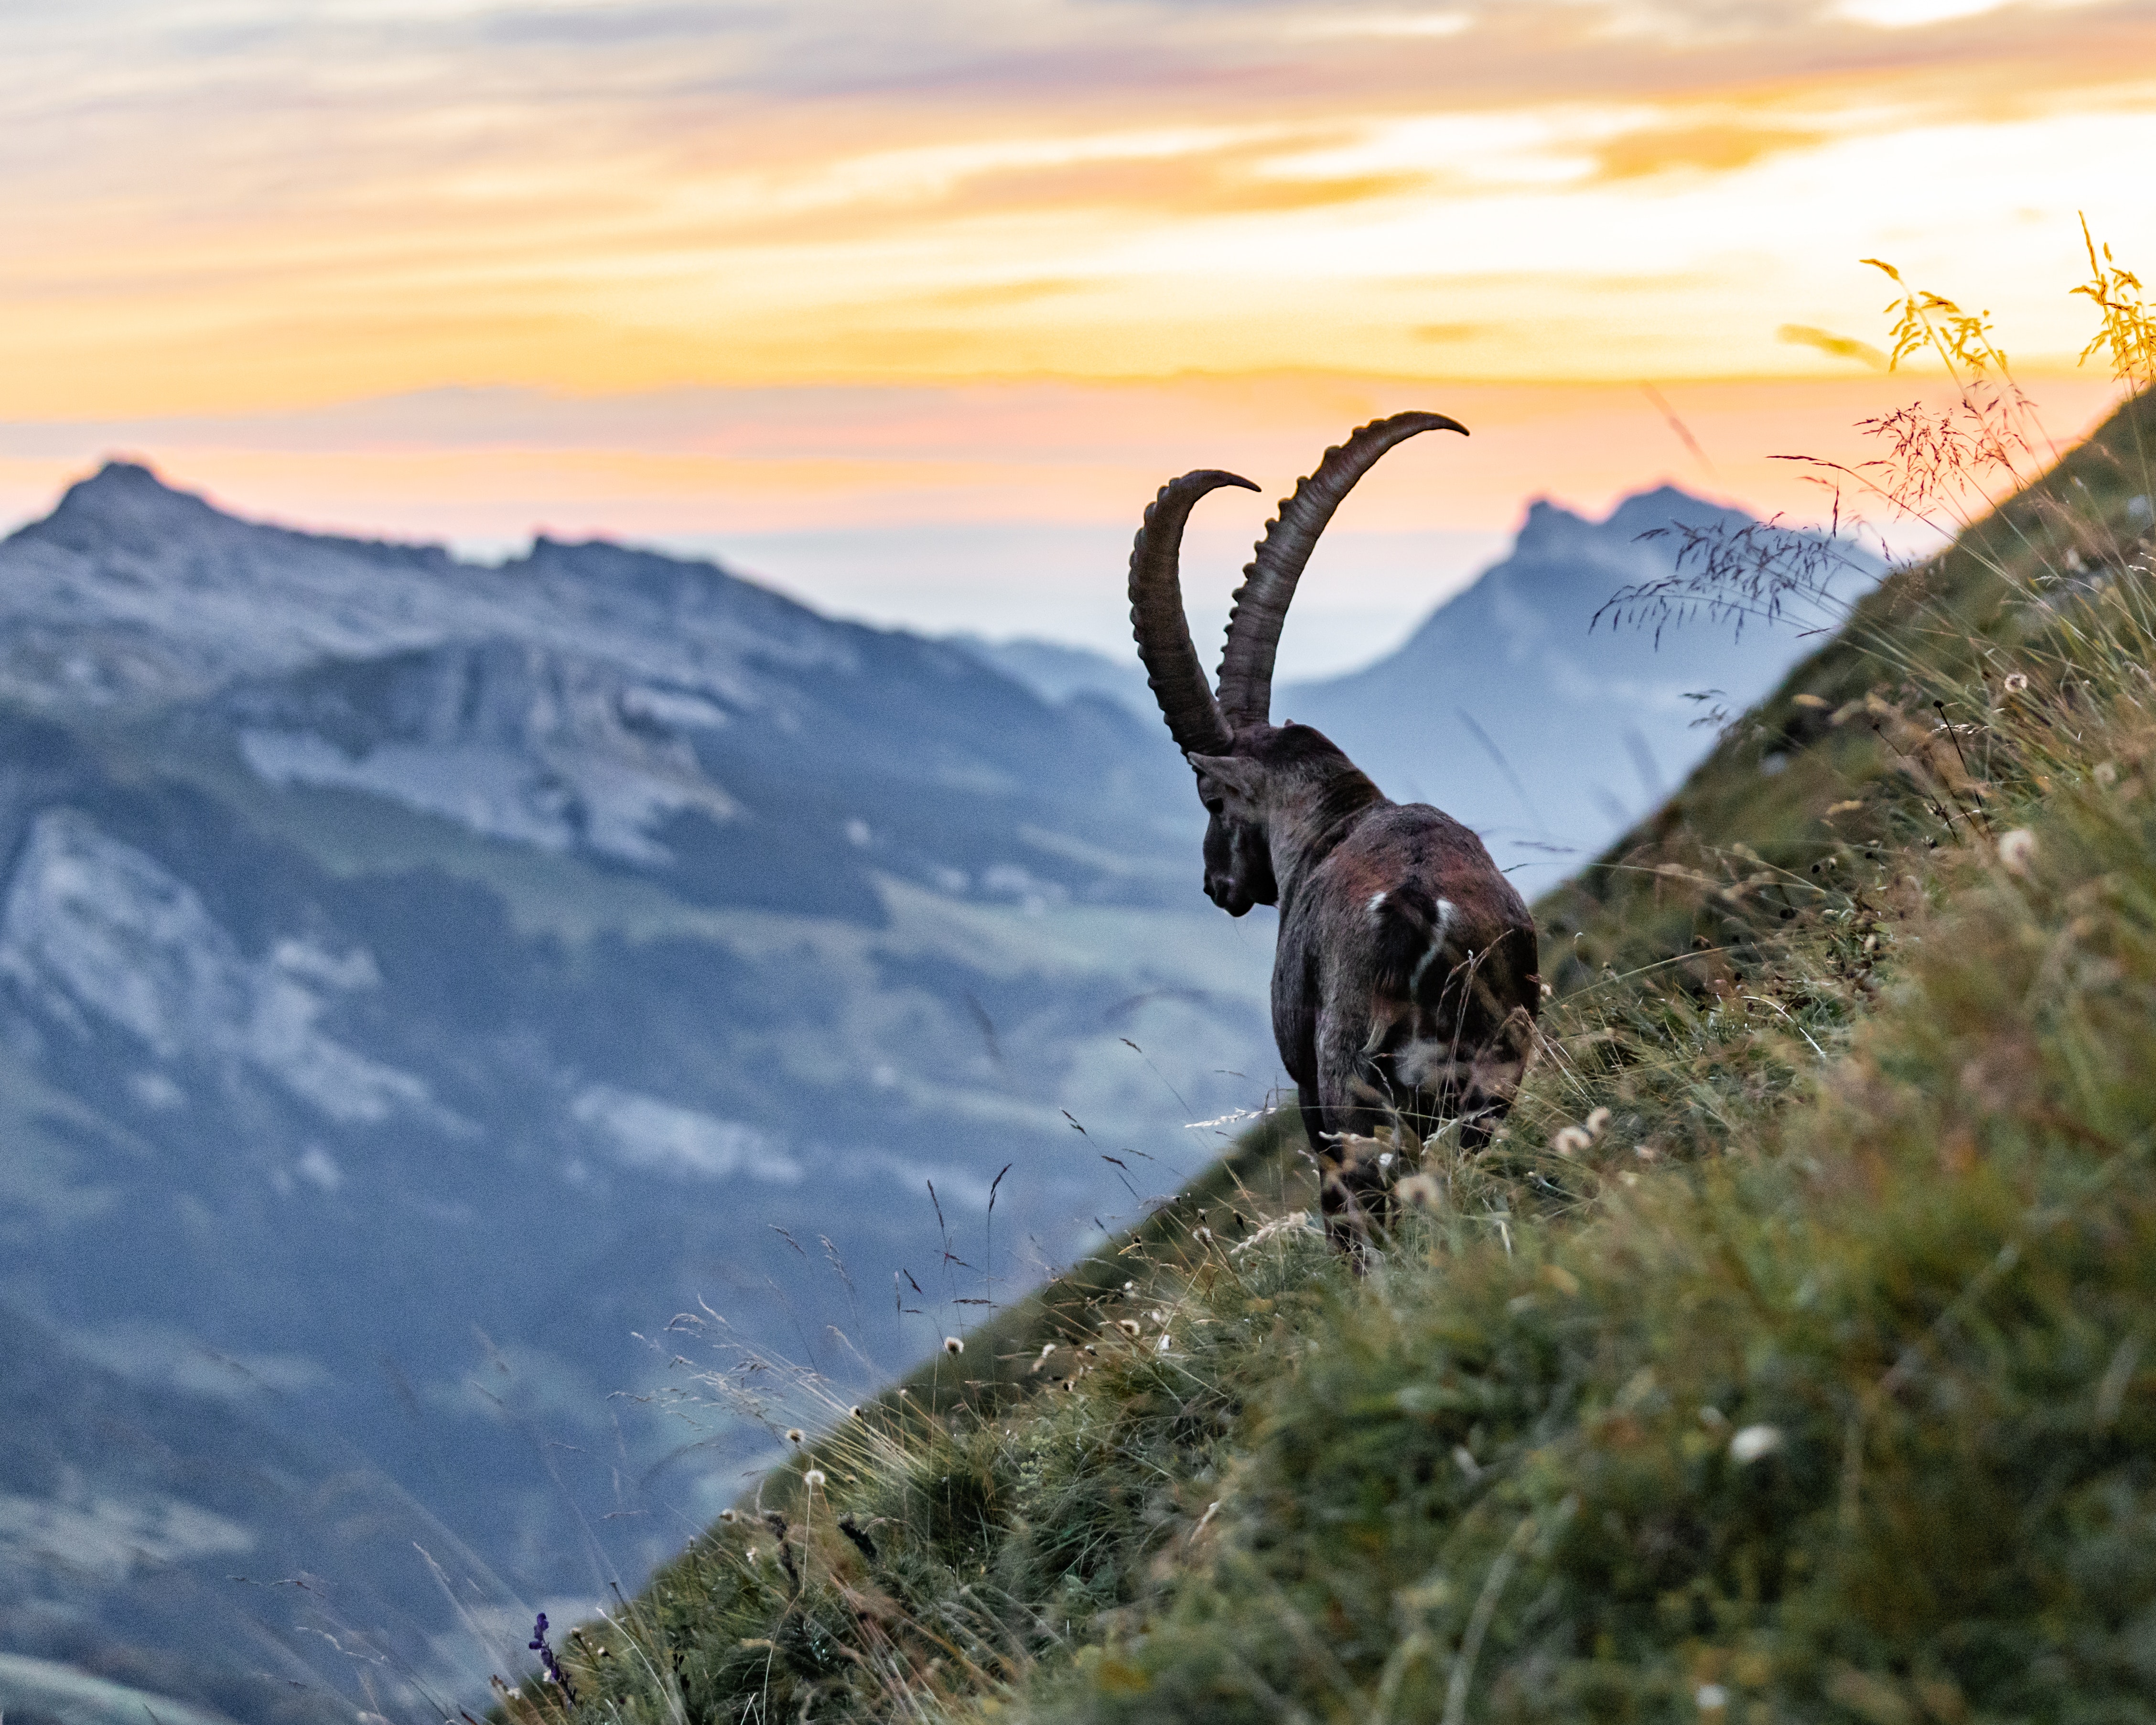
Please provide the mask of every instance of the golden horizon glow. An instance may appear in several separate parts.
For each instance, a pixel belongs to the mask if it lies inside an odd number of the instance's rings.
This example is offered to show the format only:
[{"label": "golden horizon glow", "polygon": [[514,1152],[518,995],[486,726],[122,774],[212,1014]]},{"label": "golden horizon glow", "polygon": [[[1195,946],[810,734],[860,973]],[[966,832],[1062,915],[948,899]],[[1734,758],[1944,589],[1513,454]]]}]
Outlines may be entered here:
[{"label": "golden horizon glow", "polygon": [[[1986,308],[2060,427],[2079,428],[2108,391],[2070,363],[2089,333],[2077,211],[2130,263],[2156,270],[2156,7],[2148,0],[1491,0],[1342,4],[1336,0],[931,0],[900,10],[849,0],[721,13],[641,0],[90,1],[0,24],[13,74],[0,105],[12,198],[0,351],[0,508],[23,516],[102,452],[133,450],[248,511],[353,528],[508,540],[537,525],[639,535],[803,531],[825,522],[1120,522],[1168,471],[1226,460],[1291,477],[1358,416],[1424,402],[1480,415],[1472,451],[1411,465],[1423,487],[1365,507],[1430,528],[1493,532],[1542,492],[1594,506],[1663,476],[1770,511],[1804,500],[1767,455],[1821,446],[1934,378],[1873,373],[1886,284],[1857,260],[1887,256],[1916,284]],[[1702,471],[1645,400],[1643,384],[1674,402],[1713,459]]]},{"label": "golden horizon glow", "polygon": [[[2145,5],[1903,7],[1677,4],[1442,7],[951,5],[891,17],[855,3],[808,6],[789,22],[686,24],[678,9],[588,3],[341,3],[301,19],[278,0],[239,0],[186,24],[122,0],[106,21],[10,23],[21,78],[11,99],[16,239],[0,358],[8,420],[286,408],[465,383],[603,392],[662,387],[1311,369],[1472,380],[1833,375],[1831,357],[1775,340],[1784,324],[1865,336],[1880,295],[1855,260],[1888,254],[1924,285],[1991,304],[2034,355],[2056,362],[2080,345],[2072,305],[2078,207],[2131,256],[2156,242],[2143,167],[2156,132],[2156,18]],[[880,42],[902,63],[880,80],[861,64]],[[1114,50],[1149,42],[1157,66]]]}]

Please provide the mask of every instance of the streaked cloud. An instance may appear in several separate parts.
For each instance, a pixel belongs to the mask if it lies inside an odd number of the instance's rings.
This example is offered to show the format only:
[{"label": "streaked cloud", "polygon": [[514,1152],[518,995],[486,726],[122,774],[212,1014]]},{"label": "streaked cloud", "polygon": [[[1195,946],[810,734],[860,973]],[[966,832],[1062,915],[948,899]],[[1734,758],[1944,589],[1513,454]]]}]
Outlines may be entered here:
[{"label": "streaked cloud", "polygon": [[1386,39],[1444,38],[1457,35],[1472,28],[1476,19],[1466,11],[1368,12],[1342,9],[1331,15],[1298,17],[1286,26],[1289,35],[1307,40],[1358,38]]},{"label": "streaked cloud", "polygon": [[[2156,10],[2143,0],[2065,8],[2022,3],[1883,27],[1882,0],[1517,0],[1423,7],[1059,0],[689,5],[649,0],[88,1],[18,13],[0,28],[13,71],[0,106],[14,244],[0,356],[19,411],[98,413],[333,399],[464,381],[593,389],[667,384],[1054,373],[1083,377],[1292,366],[1543,376],[1782,371],[1817,363],[1772,337],[1785,320],[1845,327],[1867,312],[1856,255],[1892,252],[1946,287],[2033,308],[2056,297],[2039,246],[1994,247],[2002,227],[2070,231],[2082,206],[2132,255],[2156,239],[2140,172],[2156,108]],[[2048,310],[2025,346],[2067,351],[2063,314]],[[1437,345],[1430,327],[1480,332]]]},{"label": "streaked cloud", "polygon": [[[1834,9],[1839,17],[1883,28],[1902,29],[1918,28],[1981,16],[2006,8],[2014,0],[1844,0]],[[2042,3],[2029,9],[2055,12],[2070,9],[2078,0],[2050,0],[2050,3]]]},{"label": "streaked cloud", "polygon": [[1602,178],[1614,180],[1640,178],[1676,169],[1720,174],[1743,168],[1774,154],[1812,148],[1825,142],[1827,134],[1818,131],[1725,121],[1650,126],[1620,134],[1600,145],[1596,155]]},{"label": "streaked cloud", "polygon": [[[2130,263],[2156,269],[2156,0],[919,0],[901,8],[863,0],[80,0],[0,21],[0,167],[10,188],[8,266],[0,303],[0,502],[19,516],[105,449],[138,451],[245,505],[312,522],[510,541],[537,525],[675,538],[987,526],[1107,535],[1163,475],[1202,461],[1246,462],[1277,484],[1358,416],[1424,401],[1480,415],[1471,451],[1408,466],[1424,490],[1370,492],[1363,532],[1495,533],[1542,489],[1592,508],[1657,476],[1704,480],[1639,388],[1661,389],[1739,498],[1766,508],[1799,502],[1765,455],[1833,435],[1826,414],[1880,405],[1866,359],[1883,296],[1858,257],[1891,257],[1913,282],[1991,307],[2017,358],[2066,362],[2086,339],[2076,211]],[[2103,385],[2057,383],[2076,424]]]},{"label": "streaked cloud", "polygon": [[1776,330],[1777,339],[1797,346],[1809,348],[1838,358],[1853,359],[1880,372],[1891,368],[1887,354],[1876,346],[1856,338],[1838,335],[1812,326],[1784,323]]}]

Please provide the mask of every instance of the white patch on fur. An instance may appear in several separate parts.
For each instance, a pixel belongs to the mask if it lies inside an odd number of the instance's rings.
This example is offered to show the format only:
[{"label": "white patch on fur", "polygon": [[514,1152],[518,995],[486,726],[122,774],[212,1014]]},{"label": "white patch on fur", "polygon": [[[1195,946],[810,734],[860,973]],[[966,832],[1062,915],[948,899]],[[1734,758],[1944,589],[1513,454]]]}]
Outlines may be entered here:
[{"label": "white patch on fur", "polygon": [[1418,1037],[1404,1043],[1394,1053],[1393,1074],[1395,1083],[1403,1088],[1435,1097],[1472,1078],[1472,1063],[1461,1058],[1454,1039]]},{"label": "white patch on fur", "polygon": [[1375,918],[1381,914],[1387,902],[1388,893],[1386,890],[1381,889],[1372,895],[1367,904],[1368,914]]},{"label": "white patch on fur", "polygon": [[1407,991],[1410,999],[1415,998],[1422,980],[1430,965],[1442,955],[1447,933],[1455,909],[1449,901],[1439,898],[1436,901],[1437,917],[1432,940],[1411,973],[1408,981]]}]

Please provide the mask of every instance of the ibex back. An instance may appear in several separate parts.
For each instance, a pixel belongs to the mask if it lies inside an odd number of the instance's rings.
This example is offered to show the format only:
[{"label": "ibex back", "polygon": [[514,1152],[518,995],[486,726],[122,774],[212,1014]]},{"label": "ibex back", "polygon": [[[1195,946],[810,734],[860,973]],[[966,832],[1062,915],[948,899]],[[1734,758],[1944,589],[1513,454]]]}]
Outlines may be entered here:
[{"label": "ibex back", "polygon": [[1274,903],[1281,914],[1270,997],[1276,1038],[1320,1164],[1327,1229],[1337,1245],[1353,1249],[1384,1216],[1386,1177],[1354,1145],[1394,1125],[1424,1135],[1442,1121],[1459,1120],[1466,1145],[1484,1143],[1517,1093],[1540,1002],[1537,934],[1527,907],[1475,834],[1435,807],[1390,802],[1334,744],[1311,727],[1269,720],[1273,662],[1287,607],[1311,551],[1340,500],[1387,448],[1424,430],[1465,430],[1441,415],[1403,414],[1359,429],[1280,506],[1235,595],[1216,692],[1208,685],[1185,624],[1178,569],[1182,530],[1196,501],[1224,484],[1256,488],[1235,475],[1206,469],[1169,482],[1147,511],[1131,555],[1130,590],[1137,647],[1172,735],[1193,766],[1209,820],[1204,846],[1206,893],[1233,916]]}]

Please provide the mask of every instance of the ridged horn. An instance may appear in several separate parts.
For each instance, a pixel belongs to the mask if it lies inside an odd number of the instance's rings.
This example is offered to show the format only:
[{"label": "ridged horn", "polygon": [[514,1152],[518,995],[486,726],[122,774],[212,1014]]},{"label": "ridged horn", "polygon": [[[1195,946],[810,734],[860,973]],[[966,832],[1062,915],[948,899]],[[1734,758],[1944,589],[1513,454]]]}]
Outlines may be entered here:
[{"label": "ridged horn", "polygon": [[1447,430],[1467,435],[1466,428],[1446,415],[1426,412],[1405,412],[1359,427],[1342,445],[1328,450],[1315,472],[1300,481],[1259,543],[1233,602],[1219,681],[1219,702],[1227,724],[1235,729],[1267,721],[1275,658],[1286,611],[1309,557],[1335,510],[1363,475],[1393,445],[1428,430]]},{"label": "ridged horn", "polygon": [[1178,569],[1181,538],[1188,517],[1197,501],[1211,491],[1228,485],[1257,491],[1253,482],[1226,471],[1200,469],[1163,485],[1145,514],[1131,552],[1129,575],[1132,624],[1141,659],[1173,740],[1186,753],[1217,754],[1227,752],[1233,735],[1211,691],[1190,636],[1181,595]]}]

